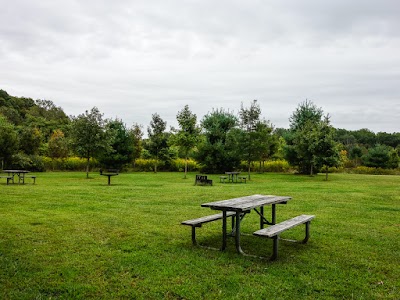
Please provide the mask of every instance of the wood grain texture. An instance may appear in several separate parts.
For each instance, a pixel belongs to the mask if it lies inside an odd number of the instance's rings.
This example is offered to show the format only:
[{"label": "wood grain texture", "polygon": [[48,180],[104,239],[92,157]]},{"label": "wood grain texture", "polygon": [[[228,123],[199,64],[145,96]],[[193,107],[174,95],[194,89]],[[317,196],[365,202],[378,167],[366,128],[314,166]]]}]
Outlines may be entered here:
[{"label": "wood grain texture", "polygon": [[312,215],[301,215],[282,222],[263,229],[261,229],[253,233],[254,235],[258,236],[262,236],[270,238],[280,234],[282,232],[289,229],[301,224],[311,221],[316,216]]}]

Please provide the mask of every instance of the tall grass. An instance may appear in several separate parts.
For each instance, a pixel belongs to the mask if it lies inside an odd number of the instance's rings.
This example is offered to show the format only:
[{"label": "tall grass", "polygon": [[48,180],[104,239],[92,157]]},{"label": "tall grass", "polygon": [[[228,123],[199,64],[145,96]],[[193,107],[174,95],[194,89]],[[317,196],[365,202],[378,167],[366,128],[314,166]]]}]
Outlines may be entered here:
[{"label": "tall grass", "polygon": [[[0,181],[0,299],[399,299],[400,223],[400,177],[346,174],[331,174],[326,182],[323,175],[313,177],[284,174],[252,174],[252,180],[245,184],[220,184],[218,175],[209,176],[214,182],[214,186],[194,186],[194,172],[185,180],[182,173],[123,173],[112,178],[112,186],[107,186],[107,178],[93,173],[90,179],[85,179],[85,173],[38,173],[36,184],[14,185]],[[181,221],[214,213],[209,209],[200,207],[201,203],[241,196],[255,193],[293,196],[287,205],[280,205],[277,212],[278,222],[300,214],[316,214],[311,226],[311,239],[306,245],[281,241],[279,251],[280,256],[276,262],[236,254],[233,240],[229,240],[227,250],[223,252],[192,246],[189,227],[179,225]],[[270,256],[273,241],[250,236],[257,228],[258,216],[253,212],[243,220],[243,232],[251,234],[242,236],[242,247],[246,252],[259,256]],[[206,246],[219,247],[221,242],[221,223],[213,222],[198,229],[198,241]],[[301,227],[287,232],[283,237],[302,239],[305,230]]]}]

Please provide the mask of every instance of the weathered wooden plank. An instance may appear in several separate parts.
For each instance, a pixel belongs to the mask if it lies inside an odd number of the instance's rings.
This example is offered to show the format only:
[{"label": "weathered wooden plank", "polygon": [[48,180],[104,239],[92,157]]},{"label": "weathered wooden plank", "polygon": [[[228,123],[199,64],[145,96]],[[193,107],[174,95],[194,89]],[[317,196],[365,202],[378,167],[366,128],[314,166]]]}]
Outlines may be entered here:
[{"label": "weathered wooden plank", "polygon": [[276,204],[280,203],[284,203],[291,199],[291,197],[285,196],[263,195],[256,194],[254,195],[236,198],[226,200],[218,201],[207,203],[200,205],[203,207],[208,207],[219,210],[224,210],[241,211],[241,212],[250,210],[254,208],[266,205]]},{"label": "weathered wooden plank", "polygon": [[313,215],[301,215],[282,222],[263,229],[261,229],[253,233],[254,235],[258,236],[273,237],[288,229],[292,228],[298,225],[311,221],[315,216]]},{"label": "weathered wooden plank", "polygon": [[[197,226],[202,224],[220,219],[224,218],[223,217],[223,213],[219,213],[217,214],[201,217],[196,219],[188,220],[181,222],[182,225]],[[234,213],[236,212],[227,212],[226,214],[228,218],[229,217],[236,214]]]}]

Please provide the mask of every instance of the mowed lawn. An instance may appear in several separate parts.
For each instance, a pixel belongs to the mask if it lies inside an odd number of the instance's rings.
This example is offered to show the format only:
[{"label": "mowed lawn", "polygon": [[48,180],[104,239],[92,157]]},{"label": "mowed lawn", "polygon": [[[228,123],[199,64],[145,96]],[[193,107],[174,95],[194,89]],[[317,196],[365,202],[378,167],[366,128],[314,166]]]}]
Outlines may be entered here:
[{"label": "mowed lawn", "polygon": [[[218,175],[209,176],[214,182],[214,186],[193,186],[195,173],[189,174],[185,180],[182,173],[123,173],[111,179],[112,186],[107,186],[107,177],[92,173],[88,180],[85,173],[48,173],[38,173],[35,186],[28,178],[25,185],[6,185],[4,178],[0,183],[0,299],[400,299],[400,176],[386,176],[331,174],[326,182],[323,175],[313,177],[284,174],[252,174],[252,180],[245,184],[221,184]],[[225,253],[191,245],[191,227],[179,225],[181,221],[215,213],[209,209],[200,207],[202,203],[253,194],[266,194],[283,195],[294,197],[287,205],[277,205],[277,222],[302,214],[316,214],[311,226],[311,236],[308,244],[280,242],[278,261],[242,256],[236,253],[233,239],[229,239]],[[242,231],[249,234],[242,237],[242,250],[254,255],[270,257],[272,251],[272,240],[259,238],[250,234],[259,228],[257,214],[253,211],[243,220]],[[221,221],[203,225],[197,230],[199,243],[212,247],[221,247]],[[303,239],[304,225],[285,232],[284,238]],[[270,206],[265,210],[269,217]]]}]

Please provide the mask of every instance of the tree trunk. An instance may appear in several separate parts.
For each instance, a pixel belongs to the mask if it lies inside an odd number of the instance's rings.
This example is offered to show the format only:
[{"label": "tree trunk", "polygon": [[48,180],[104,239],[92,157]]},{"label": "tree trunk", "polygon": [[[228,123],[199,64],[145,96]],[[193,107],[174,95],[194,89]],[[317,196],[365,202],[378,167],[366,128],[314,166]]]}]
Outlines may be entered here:
[{"label": "tree trunk", "polygon": [[158,159],[158,151],[155,159],[154,172],[155,173],[157,173],[157,169]]},{"label": "tree trunk", "polygon": [[86,170],[87,180],[89,177],[89,171],[90,157],[87,157],[87,163]]},{"label": "tree trunk", "polygon": [[188,178],[187,177],[187,156],[185,156],[185,170],[184,179]]},{"label": "tree trunk", "polygon": [[313,176],[313,166],[311,163],[310,172],[310,176]]}]

